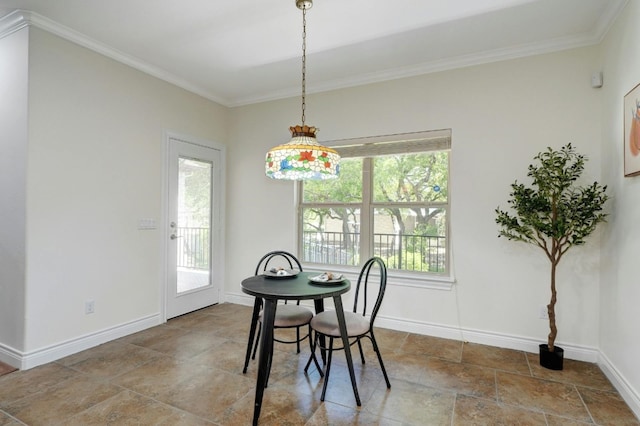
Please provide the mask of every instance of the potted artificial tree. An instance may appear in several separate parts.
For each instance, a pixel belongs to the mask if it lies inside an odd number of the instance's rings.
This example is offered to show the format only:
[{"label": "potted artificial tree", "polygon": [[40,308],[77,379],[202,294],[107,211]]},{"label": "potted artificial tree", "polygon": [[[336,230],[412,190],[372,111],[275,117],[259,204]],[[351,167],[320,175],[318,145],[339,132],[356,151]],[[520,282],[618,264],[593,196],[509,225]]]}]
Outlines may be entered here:
[{"label": "potted artificial tree", "polygon": [[577,182],[584,169],[585,157],[576,153],[570,143],[557,151],[550,148],[533,157],[539,164],[529,166],[527,176],[533,180],[530,188],[516,181],[511,186],[512,190],[508,202],[514,214],[496,208],[496,223],[501,227],[499,236],[535,245],[544,251],[551,264],[551,298],[547,308],[550,330],[546,344],[540,344],[540,364],[544,367],[556,370],[562,370],[564,350],[554,344],[557,334],[555,310],[556,300],[556,271],[560,261],[569,248],[586,243],[584,239],[594,231],[598,223],[605,221],[606,215],[602,210],[607,199],[606,186],[602,186],[596,182],[588,186],[577,186]]}]

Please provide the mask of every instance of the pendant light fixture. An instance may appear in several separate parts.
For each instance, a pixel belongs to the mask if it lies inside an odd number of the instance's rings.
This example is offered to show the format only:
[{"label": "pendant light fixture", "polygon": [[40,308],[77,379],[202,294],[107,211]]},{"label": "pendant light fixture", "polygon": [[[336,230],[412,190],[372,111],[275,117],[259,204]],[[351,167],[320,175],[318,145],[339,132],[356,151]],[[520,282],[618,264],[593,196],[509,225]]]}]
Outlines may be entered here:
[{"label": "pendant light fixture", "polygon": [[306,11],[313,6],[313,0],[296,0],[296,5],[302,12],[303,21],[302,46],[302,124],[290,127],[292,138],[289,142],[272,148],[266,155],[265,164],[265,172],[268,177],[275,179],[298,180],[319,180],[336,178],[339,173],[339,166],[340,156],[334,149],[320,145],[316,139],[317,128],[305,125],[306,91]]}]

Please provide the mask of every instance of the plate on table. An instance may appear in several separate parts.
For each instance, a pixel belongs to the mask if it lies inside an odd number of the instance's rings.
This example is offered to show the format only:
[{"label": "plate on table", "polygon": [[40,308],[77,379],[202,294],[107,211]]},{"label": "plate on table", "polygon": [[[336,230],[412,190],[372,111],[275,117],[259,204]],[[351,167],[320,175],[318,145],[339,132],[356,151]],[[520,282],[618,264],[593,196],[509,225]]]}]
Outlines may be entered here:
[{"label": "plate on table", "polygon": [[326,272],[315,276],[310,276],[309,279],[312,282],[318,284],[338,284],[344,282],[345,278],[343,274]]},{"label": "plate on table", "polygon": [[263,275],[268,278],[281,279],[292,278],[298,275],[300,271],[295,270],[281,269],[273,269],[265,271],[264,271]]}]

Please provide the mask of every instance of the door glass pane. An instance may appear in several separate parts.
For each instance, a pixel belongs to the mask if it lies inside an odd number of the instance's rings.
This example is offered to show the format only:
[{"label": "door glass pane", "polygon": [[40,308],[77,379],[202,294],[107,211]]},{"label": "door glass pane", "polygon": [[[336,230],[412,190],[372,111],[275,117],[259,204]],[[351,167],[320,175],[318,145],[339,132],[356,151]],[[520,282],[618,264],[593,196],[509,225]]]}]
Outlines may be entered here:
[{"label": "door glass pane", "polygon": [[210,230],[212,206],[212,163],[180,157],[178,171],[178,202],[177,245],[177,294],[210,285],[210,242],[211,234]]}]

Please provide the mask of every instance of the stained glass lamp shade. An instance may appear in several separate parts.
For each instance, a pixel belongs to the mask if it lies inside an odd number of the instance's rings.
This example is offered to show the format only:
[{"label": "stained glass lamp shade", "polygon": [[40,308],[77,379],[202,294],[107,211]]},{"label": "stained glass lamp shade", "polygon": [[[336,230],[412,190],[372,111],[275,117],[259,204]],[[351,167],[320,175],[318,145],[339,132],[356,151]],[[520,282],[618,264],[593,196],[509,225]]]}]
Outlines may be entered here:
[{"label": "stained glass lamp shade", "polygon": [[265,171],[267,176],[276,179],[299,180],[320,180],[336,178],[339,173],[339,164],[340,156],[334,149],[319,145],[316,139],[316,127],[302,126],[290,127],[292,138],[289,142],[272,148],[266,155],[265,164]]}]

